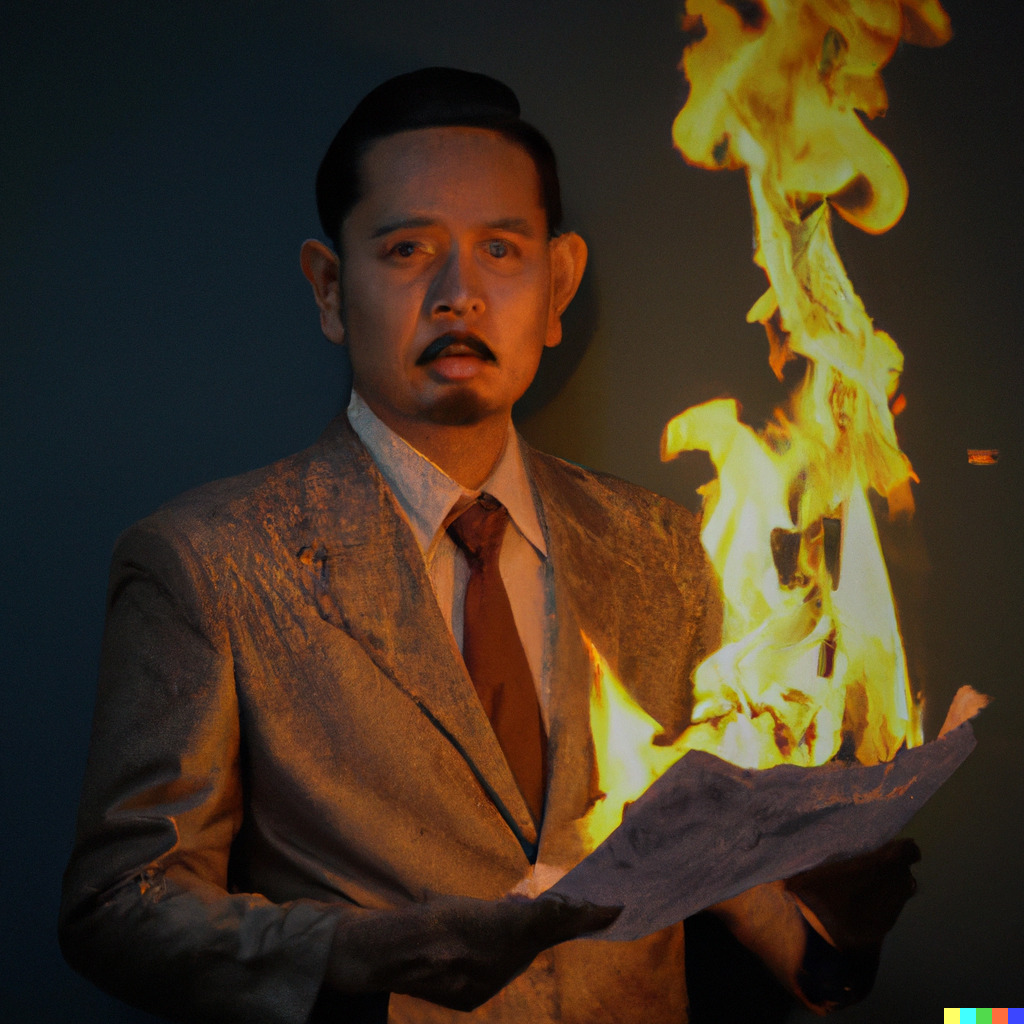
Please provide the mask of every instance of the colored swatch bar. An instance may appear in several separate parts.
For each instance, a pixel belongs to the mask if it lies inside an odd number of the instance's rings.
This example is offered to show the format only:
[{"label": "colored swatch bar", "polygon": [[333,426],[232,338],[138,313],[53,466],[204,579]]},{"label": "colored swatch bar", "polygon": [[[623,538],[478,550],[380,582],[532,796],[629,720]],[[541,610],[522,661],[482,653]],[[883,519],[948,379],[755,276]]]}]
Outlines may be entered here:
[{"label": "colored swatch bar", "polygon": [[1024,1024],[1024,1008],[944,1008],[943,1024]]}]

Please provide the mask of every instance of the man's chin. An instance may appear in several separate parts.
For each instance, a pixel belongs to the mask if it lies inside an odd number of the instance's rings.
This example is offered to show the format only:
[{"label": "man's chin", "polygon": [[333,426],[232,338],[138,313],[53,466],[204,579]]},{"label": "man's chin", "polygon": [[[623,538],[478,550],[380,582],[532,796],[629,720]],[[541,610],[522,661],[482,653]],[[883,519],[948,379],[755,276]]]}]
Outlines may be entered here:
[{"label": "man's chin", "polygon": [[431,405],[429,415],[432,422],[445,426],[471,426],[492,415],[494,410],[480,396],[470,389],[454,388],[436,399]]}]

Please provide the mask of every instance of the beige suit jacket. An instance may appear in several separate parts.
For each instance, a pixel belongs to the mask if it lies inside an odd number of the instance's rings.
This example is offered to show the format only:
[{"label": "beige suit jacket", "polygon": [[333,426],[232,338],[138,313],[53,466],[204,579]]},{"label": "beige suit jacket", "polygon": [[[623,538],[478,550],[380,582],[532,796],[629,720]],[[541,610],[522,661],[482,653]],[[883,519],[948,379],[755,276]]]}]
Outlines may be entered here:
[{"label": "beige suit jacket", "polygon": [[[580,631],[589,637],[649,712],[675,734],[688,721],[688,679],[717,631],[714,602],[692,515],[645,490],[529,450],[526,461],[541,507],[553,584],[555,627],[547,805],[541,833],[537,833],[438,608],[414,537],[371,459],[342,415],[310,449],[264,469],[189,492],[125,532],[114,555],[94,731],[75,847],[66,876],[60,934],[71,963],[120,998],[184,1020],[294,1022],[312,1019],[338,914],[352,907],[387,907],[445,892],[495,899],[520,882],[535,860],[568,868],[584,854],[576,825],[597,793],[588,716],[590,672]],[[527,972],[468,1019],[640,1023],[686,1019],[681,926],[632,944],[577,940],[543,953]],[[391,1018],[406,1021],[463,1019],[419,1001],[392,996]],[[349,1019],[372,1019],[387,1003],[385,996],[348,1007]]]}]

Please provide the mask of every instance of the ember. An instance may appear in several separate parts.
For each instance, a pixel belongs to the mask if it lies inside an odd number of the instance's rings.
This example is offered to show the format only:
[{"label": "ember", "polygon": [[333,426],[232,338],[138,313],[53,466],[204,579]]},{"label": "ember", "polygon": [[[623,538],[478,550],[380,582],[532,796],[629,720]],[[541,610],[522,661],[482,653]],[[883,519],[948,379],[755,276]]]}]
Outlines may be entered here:
[{"label": "ember", "polygon": [[972,465],[994,465],[998,462],[999,454],[999,449],[968,449],[968,462]]}]

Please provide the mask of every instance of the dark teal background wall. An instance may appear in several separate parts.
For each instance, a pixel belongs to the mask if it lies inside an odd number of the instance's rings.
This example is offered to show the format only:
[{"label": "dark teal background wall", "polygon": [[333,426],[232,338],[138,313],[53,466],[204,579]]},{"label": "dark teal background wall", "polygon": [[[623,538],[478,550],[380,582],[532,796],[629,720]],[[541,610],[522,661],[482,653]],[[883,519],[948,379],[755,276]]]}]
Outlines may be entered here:
[{"label": "dark teal background wall", "polygon": [[[60,876],[70,843],[88,736],[108,555],[118,531],[185,487],[265,463],[309,442],[343,401],[347,377],[342,358],[322,337],[297,257],[301,239],[318,233],[311,183],[321,152],[356,99],[384,77],[428,63],[452,63],[505,77],[560,154],[569,220],[591,243],[592,265],[567,330],[521,420],[528,437],[555,453],[631,478],[693,505],[705,463],[658,464],[661,425],[684,407],[727,392],[739,396],[753,418],[777,401],[762,333],[742,320],[763,282],[750,260],[749,207],[741,177],[693,171],[671,149],[669,126],[683,99],[677,0],[425,4],[422,0],[8,1],[0,14],[0,342],[2,346],[3,646],[0,1019],[16,1022],[126,1022],[147,1019],[109,1001],[61,963],[54,931]],[[874,995],[842,1019],[873,1024],[933,1022],[943,1005],[1020,1005],[1024,956],[1022,614],[1024,223],[1024,91],[1019,78],[1024,39],[1020,4],[949,0],[957,37],[940,51],[902,50],[887,73],[892,112],[877,126],[910,178],[911,202],[902,223],[878,239],[840,230],[840,248],[868,310],[906,352],[901,439],[921,478],[915,526],[888,538],[914,671],[929,695],[932,733],[955,687],[968,680],[997,698],[978,726],[979,750],[911,826],[924,850],[919,891],[890,940]],[[968,467],[967,447],[1000,447],[997,467]]]}]

